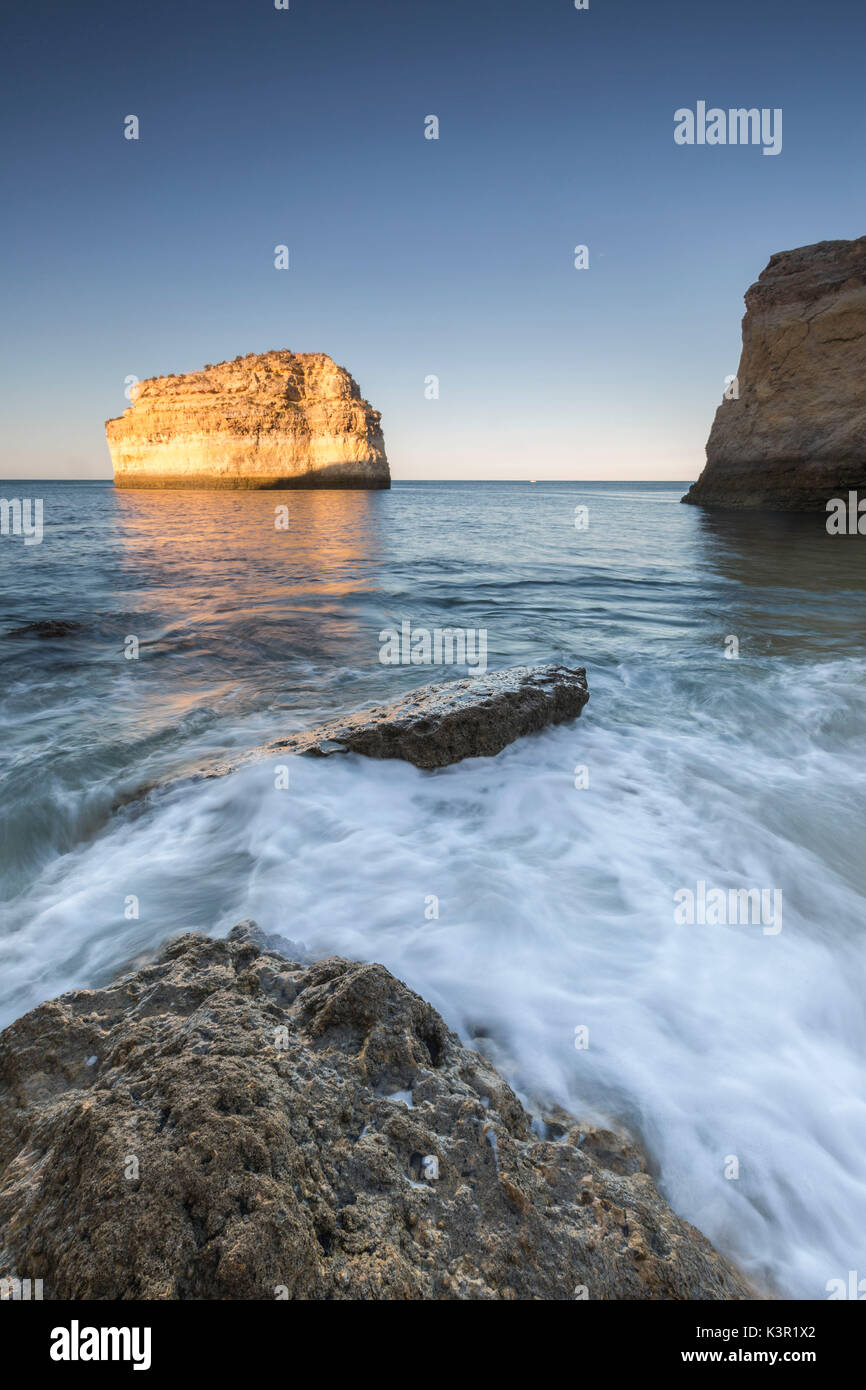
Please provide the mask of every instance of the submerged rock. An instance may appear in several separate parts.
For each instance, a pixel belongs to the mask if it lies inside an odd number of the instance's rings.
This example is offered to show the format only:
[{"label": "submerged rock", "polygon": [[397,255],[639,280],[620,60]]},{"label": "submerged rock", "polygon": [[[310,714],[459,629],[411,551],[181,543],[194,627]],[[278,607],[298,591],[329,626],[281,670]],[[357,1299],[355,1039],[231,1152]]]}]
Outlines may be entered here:
[{"label": "submerged rock", "polygon": [[708,442],[706,467],[682,501],[720,507],[824,511],[829,499],[866,487],[866,236],[856,240],[824,242],[773,255],[764,271],[746,293],[742,354],[737,375],[738,397],[721,401]]},{"label": "submerged rock", "polygon": [[32,636],[42,640],[51,640],[65,637],[81,630],[81,624],[75,621],[65,620],[37,620],[11,630],[4,635],[9,638]]},{"label": "submerged rock", "polygon": [[64,1299],[744,1299],[755,1295],[700,1233],[673,1214],[657,1191],[636,1148],[611,1133],[583,1130],[559,1112],[556,1141],[536,1138],[514,1093],[485,1059],[463,1047],[432,1007],[380,966],[332,958],[305,965],[276,953],[277,940],[244,923],[222,942],[187,934],[167,944],[155,961],[100,990],[73,992],[38,1007],[0,1034],[0,1274],[44,1280],[45,1297]]},{"label": "submerged rock", "polygon": [[399,758],[425,769],[442,767],[468,757],[493,756],[517,738],[548,726],[576,718],[589,698],[585,669],[551,665],[511,668],[461,680],[422,687],[395,702],[365,710],[275,743],[271,748],[293,754],[325,756],[349,751],[380,759]]},{"label": "submerged rock", "polygon": [[389,488],[390,478],[379,414],[363,399],[352,376],[324,353],[295,354],[287,350],[256,354],[205,367],[202,371],[141,381],[135,388],[133,405],[120,417],[105,422],[116,486],[139,488],[239,488],[246,489],[307,487]]}]

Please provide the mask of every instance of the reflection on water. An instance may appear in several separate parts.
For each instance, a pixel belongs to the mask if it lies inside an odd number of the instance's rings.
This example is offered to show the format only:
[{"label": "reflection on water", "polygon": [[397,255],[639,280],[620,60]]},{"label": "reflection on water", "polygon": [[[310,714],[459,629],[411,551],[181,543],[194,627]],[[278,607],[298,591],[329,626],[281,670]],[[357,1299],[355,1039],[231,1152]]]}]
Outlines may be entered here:
[{"label": "reflection on water", "polygon": [[716,594],[717,609],[729,623],[729,631],[744,639],[754,638],[752,651],[777,656],[808,658],[861,653],[866,613],[866,537],[828,535],[824,516],[696,510],[698,543],[694,562],[707,574],[730,582]]},{"label": "reflection on water", "polygon": [[[258,743],[272,720],[299,722],[311,707],[347,700],[340,690],[370,657],[360,613],[364,597],[377,583],[383,551],[381,493],[344,490],[240,493],[120,491],[110,486],[46,484],[44,545],[16,551],[0,546],[4,625],[7,630],[43,616],[72,619],[79,629],[61,642],[0,638],[0,766],[6,810],[0,824],[0,865],[7,890],[15,891],[38,866],[104,827],[113,807],[144,787],[220,758],[244,741]],[[130,636],[138,640],[138,659],[127,659]]]},{"label": "reflection on water", "polygon": [[846,590],[866,591],[866,546],[860,536],[831,536],[827,533],[824,515],[813,514],[737,512],[697,509],[698,533],[707,560],[721,573],[747,587],[773,587],[802,590],[829,595]]},{"label": "reflection on water", "polygon": [[[117,579],[119,592],[139,596],[139,611],[127,617],[128,630],[141,636],[141,664],[133,671],[139,697],[146,694],[157,728],[171,727],[198,711],[207,723],[221,710],[236,716],[242,708],[290,708],[306,701],[325,673],[336,673],[363,660],[365,646],[359,614],[362,596],[375,587],[382,563],[381,512],[377,492],[312,490],[285,492],[115,492],[117,526]],[[129,712],[139,728],[142,720],[140,703]]]},{"label": "reflection on water", "polygon": [[157,597],[166,628],[154,639],[164,650],[185,643],[187,650],[206,649],[225,660],[286,658],[303,653],[311,660],[335,659],[334,642],[351,646],[353,627],[351,604],[344,601],[373,587],[382,558],[381,519],[376,492],[313,490],[251,493],[122,491],[115,494],[120,565],[124,584],[132,589],[142,582]]}]

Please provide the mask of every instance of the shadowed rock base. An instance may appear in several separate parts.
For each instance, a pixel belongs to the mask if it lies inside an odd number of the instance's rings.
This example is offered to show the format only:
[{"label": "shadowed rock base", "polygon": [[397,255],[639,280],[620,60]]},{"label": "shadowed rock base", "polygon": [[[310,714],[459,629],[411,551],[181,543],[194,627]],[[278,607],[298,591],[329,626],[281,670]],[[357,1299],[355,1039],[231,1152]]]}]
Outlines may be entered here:
[{"label": "shadowed rock base", "polygon": [[847,498],[848,490],[866,492],[866,461],[861,465],[853,465],[847,460],[821,462],[794,460],[768,461],[755,458],[711,466],[680,500],[692,504],[729,510],[758,510],[786,512],[825,512],[828,500],[835,497]]},{"label": "shadowed rock base", "polygon": [[155,961],[102,990],[73,992],[39,1007],[0,1034],[0,1273],[43,1279],[46,1299],[574,1299],[674,1299],[745,1299],[753,1293],[699,1232],[675,1216],[659,1195],[636,1148],[613,1134],[586,1129],[559,1113],[556,1142],[537,1139],[515,1094],[485,1060],[462,1046],[435,1011],[381,966],[330,958],[308,965],[276,954],[279,942],[242,923],[225,942],[188,934],[167,944]]},{"label": "shadowed rock base", "polygon": [[114,479],[115,487],[128,489],[193,490],[305,490],[314,489],[385,490],[390,488],[390,478],[360,479],[356,471],[347,474],[332,472],[325,466],[317,471],[295,476],[253,477],[196,474],[193,483],[186,475],[130,474],[116,474]]}]

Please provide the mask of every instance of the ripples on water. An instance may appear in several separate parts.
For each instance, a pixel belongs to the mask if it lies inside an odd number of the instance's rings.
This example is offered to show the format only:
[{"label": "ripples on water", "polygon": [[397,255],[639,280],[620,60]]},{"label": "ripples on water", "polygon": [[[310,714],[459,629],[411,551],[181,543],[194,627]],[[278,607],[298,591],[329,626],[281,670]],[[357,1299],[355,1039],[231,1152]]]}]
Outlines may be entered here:
[{"label": "ripples on water", "polygon": [[[61,641],[1,637],[0,1023],[67,987],[95,984],[178,929],[224,932],[245,914],[313,950],[381,960],[436,1005],[465,1038],[478,1037],[529,1102],[552,1100],[639,1131],[670,1202],[755,1275],[792,1294],[824,1298],[826,1281],[866,1267],[866,1136],[863,901],[865,541],[826,535],[821,518],[724,516],[678,505],[679,484],[400,484],[389,493],[117,493],[108,485],[39,484],[47,528],[41,547],[0,540],[0,632],[44,617],[78,621],[80,630]],[[389,699],[437,674],[378,664],[379,631],[407,619],[419,626],[487,627],[490,666],[555,659],[587,665],[592,698],[579,722],[517,743],[500,755],[427,774],[399,763],[294,760],[289,791],[276,791],[269,761],[217,781],[175,782],[183,774],[368,701]],[[712,886],[777,887],[784,893],[783,932],[771,937],[755,926],[676,926],[672,894],[703,879]],[[289,532],[274,529],[275,506],[290,505]],[[589,530],[574,529],[574,506],[589,505]],[[140,660],[123,659],[127,635],[140,638]],[[589,1050],[574,1050],[575,1026],[589,1026]],[[724,659],[727,635],[739,637],[740,660]],[[589,768],[589,788],[574,788],[576,765]],[[129,894],[140,899],[138,920],[123,916]],[[729,1154],[739,1158],[739,1179],[723,1177]],[[429,895],[439,898],[439,919],[424,918]]]}]

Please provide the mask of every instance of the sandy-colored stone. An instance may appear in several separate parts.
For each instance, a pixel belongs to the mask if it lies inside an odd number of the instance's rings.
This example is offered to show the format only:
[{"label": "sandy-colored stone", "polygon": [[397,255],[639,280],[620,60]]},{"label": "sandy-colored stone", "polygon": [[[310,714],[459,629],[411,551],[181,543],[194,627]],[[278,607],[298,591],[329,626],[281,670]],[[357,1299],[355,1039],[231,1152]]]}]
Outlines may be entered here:
[{"label": "sandy-colored stone", "polygon": [[262,488],[319,487],[386,488],[391,484],[379,414],[363,398],[352,376],[325,354],[274,351],[237,358],[188,374],[147,379],[136,386],[133,405],[120,416],[105,423],[117,487],[154,488]]},{"label": "sandy-colored stone", "polygon": [[721,1299],[752,1298],[751,1289],[696,1230],[675,1216],[658,1193],[638,1149],[617,1135],[583,1127],[559,1111],[545,1139],[536,1134],[515,1094],[485,1059],[462,1046],[433,1009],[381,966],[331,958],[310,965],[291,958],[298,948],[242,923],[224,942],[188,934],[168,943],[156,960],[104,989],[69,993],[30,1012],[0,1034],[0,1274],[44,1280],[45,1297],[76,1299],[573,1299]]},{"label": "sandy-colored stone", "polygon": [[717,507],[824,511],[828,500],[866,487],[866,236],[856,240],[824,242],[773,255],[756,283],[746,291],[742,354],[737,374],[739,398],[721,401],[708,442],[706,468],[682,500]]}]

